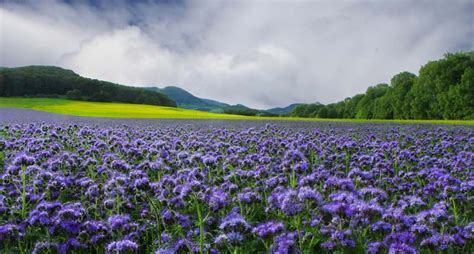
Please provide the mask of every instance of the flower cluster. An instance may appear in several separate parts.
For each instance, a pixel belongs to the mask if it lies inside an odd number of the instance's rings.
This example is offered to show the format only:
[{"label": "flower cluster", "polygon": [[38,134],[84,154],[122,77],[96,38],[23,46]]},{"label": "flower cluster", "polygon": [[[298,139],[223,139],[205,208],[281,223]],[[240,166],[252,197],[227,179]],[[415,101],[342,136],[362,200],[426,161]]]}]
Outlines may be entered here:
[{"label": "flower cluster", "polygon": [[142,126],[60,123],[0,124],[0,253],[324,253],[328,252],[351,253],[474,253],[474,132],[472,127],[332,123],[264,124],[218,126],[171,124]]}]

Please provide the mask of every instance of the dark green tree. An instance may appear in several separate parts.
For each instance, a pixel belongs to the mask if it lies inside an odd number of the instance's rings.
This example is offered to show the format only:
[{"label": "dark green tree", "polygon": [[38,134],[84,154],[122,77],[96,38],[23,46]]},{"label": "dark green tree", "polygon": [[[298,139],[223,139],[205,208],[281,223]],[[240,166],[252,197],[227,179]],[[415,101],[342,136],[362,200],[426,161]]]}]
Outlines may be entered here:
[{"label": "dark green tree", "polygon": [[82,99],[82,95],[80,90],[76,89],[75,89],[68,91],[66,94],[66,98],[72,100],[80,100]]},{"label": "dark green tree", "polygon": [[[432,61],[422,67],[418,77],[415,81],[410,95],[413,99],[411,104],[412,108],[413,118],[420,119],[446,119],[463,118],[467,117],[461,113],[456,109],[467,107],[467,102],[459,102],[461,87],[461,81],[466,70],[474,68],[473,52],[467,53],[460,52],[452,54],[448,52],[442,60]],[[465,91],[468,93],[474,93],[473,91]]]},{"label": "dark green tree", "polygon": [[375,85],[377,86],[369,87],[367,90],[364,96],[358,103],[356,107],[356,113],[355,117],[361,119],[372,119],[374,116],[375,111],[377,106],[376,101],[376,99],[381,97],[385,95],[389,89],[389,88],[388,84],[382,83],[380,84]]},{"label": "dark green tree", "polygon": [[394,76],[391,80],[391,91],[387,94],[390,98],[384,103],[391,102],[391,105],[393,113],[393,118],[398,119],[409,119],[411,116],[411,97],[408,95],[413,86],[413,84],[416,78],[416,75],[409,72],[403,72]]},{"label": "dark green tree", "polygon": [[394,114],[393,109],[393,102],[392,98],[389,93],[388,91],[387,94],[383,96],[376,99],[375,98],[374,107],[374,111],[373,118],[376,119],[393,119]]}]

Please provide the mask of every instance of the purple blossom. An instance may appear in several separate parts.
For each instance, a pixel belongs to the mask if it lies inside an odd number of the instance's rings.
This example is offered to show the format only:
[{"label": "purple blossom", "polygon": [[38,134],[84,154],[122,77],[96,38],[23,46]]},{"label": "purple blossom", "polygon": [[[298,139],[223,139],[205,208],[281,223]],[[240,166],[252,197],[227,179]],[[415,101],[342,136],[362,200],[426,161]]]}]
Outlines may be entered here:
[{"label": "purple blossom", "polygon": [[233,211],[227,215],[222,221],[219,226],[219,229],[226,231],[235,231],[239,232],[242,231],[244,232],[250,230],[250,226],[244,218],[238,213],[234,211]]},{"label": "purple blossom", "polygon": [[0,240],[4,241],[5,240],[8,238],[17,238],[21,235],[19,233],[19,229],[15,224],[9,223],[8,224],[0,225]]},{"label": "purple blossom", "polygon": [[270,221],[265,223],[260,224],[253,228],[252,232],[262,238],[273,236],[277,234],[282,232],[284,228],[284,226],[281,222]]},{"label": "purple blossom", "polygon": [[228,194],[222,190],[216,188],[212,190],[212,192],[208,195],[207,199],[208,203],[212,210],[216,211],[222,208],[227,204]]},{"label": "purple blossom", "polygon": [[395,243],[390,245],[388,253],[391,254],[414,254],[418,253],[415,248],[404,243]]},{"label": "purple blossom", "polygon": [[229,244],[230,245],[236,245],[240,244],[244,240],[244,236],[241,233],[237,232],[230,232],[219,235],[214,242],[219,245]]},{"label": "purple blossom", "polygon": [[130,216],[128,215],[114,215],[108,218],[108,223],[110,227],[112,230],[116,230],[120,229],[127,230],[129,226],[128,224],[130,221]]},{"label": "purple blossom", "polygon": [[367,251],[370,254],[376,254],[381,252],[381,248],[383,247],[383,244],[379,242],[372,242],[368,244]]},{"label": "purple blossom", "polygon": [[121,240],[117,241],[114,241],[108,244],[106,248],[107,252],[110,253],[121,253],[127,251],[131,251],[136,250],[138,249],[138,245],[136,242],[128,240]]},{"label": "purple blossom", "polygon": [[19,153],[14,159],[12,163],[13,165],[18,166],[27,166],[35,164],[36,161],[35,158],[24,153]]},{"label": "purple blossom", "polygon": [[274,242],[272,246],[272,253],[279,254],[283,254],[296,252],[297,248],[296,247],[296,237],[295,233],[291,232],[283,234],[282,234],[276,237],[275,236]]}]

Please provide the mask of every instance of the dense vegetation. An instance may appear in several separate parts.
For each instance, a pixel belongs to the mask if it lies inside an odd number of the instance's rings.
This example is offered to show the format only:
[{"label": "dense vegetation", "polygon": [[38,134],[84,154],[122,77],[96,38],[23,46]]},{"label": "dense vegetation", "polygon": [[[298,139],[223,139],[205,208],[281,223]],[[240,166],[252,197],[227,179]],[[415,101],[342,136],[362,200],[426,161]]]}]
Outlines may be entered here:
[{"label": "dense vegetation", "polygon": [[129,87],[108,82],[91,79],[82,77],[70,70],[66,70],[58,67],[46,66],[26,66],[28,67],[8,68],[4,68],[0,69],[0,97],[58,97],[76,100],[103,102],[120,102],[138,104],[146,104],[176,107],[176,103],[165,95],[157,92],[150,91],[140,88]]},{"label": "dense vegetation", "polygon": [[326,105],[320,104],[303,104],[294,108],[290,115],[301,117],[336,118],[383,119],[474,119],[474,51],[466,53],[462,52],[446,54],[444,58],[436,61],[432,61],[421,67],[418,76],[408,72],[399,73],[392,78],[390,84],[380,84],[368,88],[365,94],[359,94],[336,103]]}]

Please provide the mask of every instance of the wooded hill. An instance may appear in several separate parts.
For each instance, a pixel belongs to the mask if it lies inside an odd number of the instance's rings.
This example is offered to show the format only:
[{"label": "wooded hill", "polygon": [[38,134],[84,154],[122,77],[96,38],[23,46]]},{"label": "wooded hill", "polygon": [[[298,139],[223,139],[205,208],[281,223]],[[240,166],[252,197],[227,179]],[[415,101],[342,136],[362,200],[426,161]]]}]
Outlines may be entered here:
[{"label": "wooded hill", "polygon": [[64,98],[76,100],[103,102],[117,102],[137,104],[145,104],[176,107],[176,103],[165,95],[155,91],[150,91],[142,88],[130,87],[109,82],[82,77],[72,71],[52,66],[26,66],[28,67],[6,68],[0,68],[0,97],[37,97]]}]

